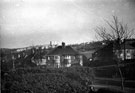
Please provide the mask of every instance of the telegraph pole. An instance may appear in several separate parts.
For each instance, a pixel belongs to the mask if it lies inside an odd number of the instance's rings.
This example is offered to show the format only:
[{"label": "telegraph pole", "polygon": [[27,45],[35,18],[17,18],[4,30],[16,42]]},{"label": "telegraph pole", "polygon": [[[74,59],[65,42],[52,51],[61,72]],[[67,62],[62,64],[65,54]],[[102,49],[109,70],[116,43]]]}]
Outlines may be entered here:
[{"label": "telegraph pole", "polygon": [[124,38],[124,60],[125,62],[126,56],[125,45],[126,41]]}]

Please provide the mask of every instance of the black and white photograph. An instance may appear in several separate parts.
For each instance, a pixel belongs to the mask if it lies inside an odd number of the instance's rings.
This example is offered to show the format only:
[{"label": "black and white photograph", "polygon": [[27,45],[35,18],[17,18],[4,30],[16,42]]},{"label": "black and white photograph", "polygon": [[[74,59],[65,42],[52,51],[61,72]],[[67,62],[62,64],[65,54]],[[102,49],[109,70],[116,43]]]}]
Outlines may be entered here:
[{"label": "black and white photograph", "polygon": [[1,76],[0,85],[0,93],[135,93],[135,0],[0,0],[0,78]]}]

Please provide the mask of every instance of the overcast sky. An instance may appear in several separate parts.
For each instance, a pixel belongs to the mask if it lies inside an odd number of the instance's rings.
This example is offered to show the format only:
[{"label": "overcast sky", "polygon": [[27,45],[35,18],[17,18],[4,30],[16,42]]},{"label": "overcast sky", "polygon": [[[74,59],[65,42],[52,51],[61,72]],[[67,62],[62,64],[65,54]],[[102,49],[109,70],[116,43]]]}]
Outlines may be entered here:
[{"label": "overcast sky", "polygon": [[0,0],[0,43],[1,43],[0,47],[13,48],[29,46],[34,45],[40,45],[47,44],[51,41],[55,41],[59,43],[63,41],[69,44],[78,43],[96,40],[95,35],[93,28],[100,25],[107,25],[104,23],[104,19],[111,20],[112,20],[112,15],[117,15],[121,21],[122,19],[124,23],[128,23],[128,24],[131,28],[135,27],[135,0]]}]

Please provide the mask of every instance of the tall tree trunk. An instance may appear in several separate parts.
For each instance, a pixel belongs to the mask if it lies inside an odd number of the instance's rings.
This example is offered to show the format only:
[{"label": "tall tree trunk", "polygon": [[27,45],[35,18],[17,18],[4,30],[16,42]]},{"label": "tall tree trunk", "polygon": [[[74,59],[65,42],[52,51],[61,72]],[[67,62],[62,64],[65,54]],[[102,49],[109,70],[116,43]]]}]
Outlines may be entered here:
[{"label": "tall tree trunk", "polygon": [[[124,77],[123,77],[123,74],[121,68],[120,68],[120,62],[122,61],[120,60],[120,54],[121,54],[121,43],[120,43],[120,39],[119,38],[116,41],[114,41],[114,46],[113,47],[115,48],[116,51],[118,49],[118,55],[119,57],[117,58],[117,60],[116,60],[116,65],[117,65],[118,71],[119,71],[120,77],[121,78],[121,88],[124,91]],[[116,44],[116,45],[115,45]],[[114,47],[115,46],[115,47]]]}]

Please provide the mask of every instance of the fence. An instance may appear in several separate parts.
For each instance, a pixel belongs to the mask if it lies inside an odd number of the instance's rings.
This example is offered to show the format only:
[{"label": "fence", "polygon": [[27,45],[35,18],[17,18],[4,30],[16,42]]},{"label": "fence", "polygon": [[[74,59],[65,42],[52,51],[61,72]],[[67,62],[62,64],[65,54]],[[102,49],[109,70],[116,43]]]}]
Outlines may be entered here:
[{"label": "fence", "polygon": [[131,62],[133,63],[124,63],[123,65],[123,63],[116,65],[107,65],[95,67],[92,67],[92,68],[94,71],[95,77],[91,85],[89,85],[95,89],[105,88],[109,88],[113,89],[122,90],[121,85],[122,85],[121,83],[122,81],[120,80],[122,80],[120,76],[120,74],[118,68],[120,68],[122,72],[124,80],[123,85],[124,83],[124,91],[127,91],[129,93],[135,93],[135,80],[134,76],[135,72],[135,62]]}]

